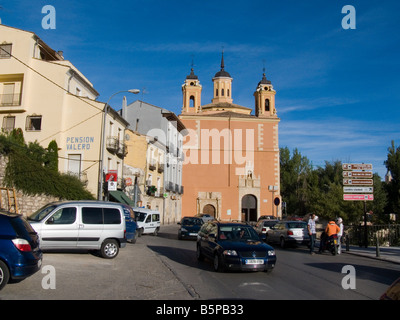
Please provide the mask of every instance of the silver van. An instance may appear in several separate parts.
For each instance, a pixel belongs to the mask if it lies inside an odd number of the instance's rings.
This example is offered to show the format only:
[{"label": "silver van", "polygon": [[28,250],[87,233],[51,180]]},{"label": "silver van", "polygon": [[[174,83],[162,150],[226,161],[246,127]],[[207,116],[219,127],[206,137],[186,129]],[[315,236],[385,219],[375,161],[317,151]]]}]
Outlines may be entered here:
[{"label": "silver van", "polygon": [[126,227],[127,223],[124,214],[124,205],[120,203],[97,201],[61,201],[48,204],[29,216],[28,220],[40,237],[40,245],[41,249],[78,249],[99,250],[102,257],[110,259],[117,257],[120,248],[126,247]]},{"label": "silver van", "polygon": [[137,225],[138,235],[140,236],[143,234],[150,234],[157,235],[160,229],[160,212],[145,208],[133,208]]}]

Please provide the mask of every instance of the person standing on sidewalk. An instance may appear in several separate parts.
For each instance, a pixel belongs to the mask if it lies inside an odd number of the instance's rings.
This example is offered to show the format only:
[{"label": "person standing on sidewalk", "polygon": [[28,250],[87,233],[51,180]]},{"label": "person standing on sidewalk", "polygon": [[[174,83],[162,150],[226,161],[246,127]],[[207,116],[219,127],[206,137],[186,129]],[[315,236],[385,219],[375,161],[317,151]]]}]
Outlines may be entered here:
[{"label": "person standing on sidewalk", "polygon": [[318,219],[318,218],[314,213],[310,216],[307,227],[308,229],[308,233],[310,237],[310,254],[314,254],[314,247],[316,239],[316,222]]},{"label": "person standing on sidewalk", "polygon": [[343,221],[341,217],[340,216],[337,220],[337,225],[338,225],[340,229],[338,233],[337,232],[338,240],[338,245],[339,243],[338,250],[338,254],[341,254],[341,239],[343,235],[344,228],[343,223]]}]

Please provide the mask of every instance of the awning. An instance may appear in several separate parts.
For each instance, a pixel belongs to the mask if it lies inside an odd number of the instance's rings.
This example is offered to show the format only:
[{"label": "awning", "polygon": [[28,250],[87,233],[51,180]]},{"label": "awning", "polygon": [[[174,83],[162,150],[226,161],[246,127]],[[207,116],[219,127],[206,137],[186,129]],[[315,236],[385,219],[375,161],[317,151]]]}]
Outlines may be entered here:
[{"label": "awning", "polygon": [[134,203],[124,192],[120,191],[116,190],[118,191],[109,191],[109,196],[118,202],[130,205],[130,206],[134,206]]}]

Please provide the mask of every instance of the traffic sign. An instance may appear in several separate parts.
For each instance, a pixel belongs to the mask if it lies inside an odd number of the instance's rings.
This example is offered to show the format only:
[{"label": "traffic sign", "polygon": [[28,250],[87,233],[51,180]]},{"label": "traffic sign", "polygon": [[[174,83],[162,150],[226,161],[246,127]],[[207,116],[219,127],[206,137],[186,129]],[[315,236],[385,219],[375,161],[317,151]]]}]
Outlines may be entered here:
[{"label": "traffic sign", "polygon": [[344,194],[343,196],[343,200],[349,201],[347,200],[354,201],[358,201],[356,200],[363,201],[373,201],[374,199],[374,195],[372,194]]},{"label": "traffic sign", "polygon": [[343,170],[372,170],[372,164],[366,164],[362,163],[360,164],[352,163],[350,164],[343,164],[342,166]]},{"label": "traffic sign", "polygon": [[346,185],[373,185],[373,180],[371,179],[343,179],[343,184]]},{"label": "traffic sign", "polygon": [[374,188],[372,187],[343,187],[343,192],[354,193],[373,193]]},{"label": "traffic sign", "polygon": [[347,177],[362,178],[371,178],[373,177],[373,173],[370,171],[343,171],[343,177]]}]

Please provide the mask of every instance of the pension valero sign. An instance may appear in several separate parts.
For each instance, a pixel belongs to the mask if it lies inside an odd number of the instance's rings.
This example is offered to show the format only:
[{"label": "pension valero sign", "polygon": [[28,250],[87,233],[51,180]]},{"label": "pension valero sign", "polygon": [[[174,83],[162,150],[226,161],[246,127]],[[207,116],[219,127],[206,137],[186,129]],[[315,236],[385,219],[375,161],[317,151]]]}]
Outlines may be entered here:
[{"label": "pension valero sign", "polygon": [[374,201],[373,190],[373,181],[372,164],[356,163],[342,164],[343,172],[343,200],[348,201]]}]

